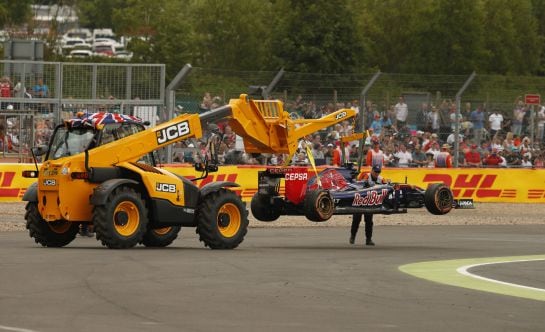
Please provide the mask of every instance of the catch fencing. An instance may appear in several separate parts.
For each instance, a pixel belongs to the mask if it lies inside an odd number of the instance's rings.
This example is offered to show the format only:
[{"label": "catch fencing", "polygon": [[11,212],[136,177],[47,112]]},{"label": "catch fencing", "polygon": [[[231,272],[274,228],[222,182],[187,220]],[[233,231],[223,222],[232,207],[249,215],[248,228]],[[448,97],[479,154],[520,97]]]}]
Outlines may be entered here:
[{"label": "catch fencing", "polygon": [[[420,131],[438,134],[440,144],[450,143],[456,164],[463,161],[461,157],[469,145],[478,144],[489,150],[493,140],[504,141],[510,134],[528,138],[537,156],[542,151],[545,133],[545,111],[540,115],[541,105],[526,105],[523,100],[526,94],[541,94],[545,89],[545,77],[523,77],[471,74],[453,75],[398,74],[377,72],[340,74],[300,73],[282,71],[239,71],[195,67],[176,78],[168,86],[164,65],[158,64],[70,63],[19,61],[0,61],[0,69],[11,85],[10,95],[4,95],[1,82],[0,130],[3,136],[2,155],[24,158],[27,148],[46,141],[54,125],[80,111],[87,112],[105,110],[140,116],[154,124],[172,117],[179,113],[197,113],[226,104],[232,98],[237,98],[242,93],[248,93],[258,99],[271,98],[283,100],[286,111],[293,117],[318,117],[343,107],[351,107],[360,110],[358,117],[348,126],[358,131],[370,129],[376,119],[390,119],[392,127],[385,126],[384,132],[400,132],[399,124],[396,120],[395,107],[402,95],[408,107],[406,129],[410,136]],[[10,150],[5,141],[10,131],[15,132],[24,148]],[[500,130],[492,130],[489,118],[495,111],[503,116]],[[171,162],[174,154],[168,150],[163,161]],[[473,119],[472,113],[479,108],[482,120]],[[397,137],[397,144],[407,143],[401,135]],[[479,120],[484,127],[478,131],[474,130]],[[41,82],[48,86],[44,94]],[[30,131],[25,124],[33,123]]]},{"label": "catch fencing", "polygon": [[[456,167],[464,165],[464,155],[472,144],[477,144],[483,155],[490,151],[492,144],[501,144],[513,137],[516,144],[526,136],[533,150],[532,161],[542,154],[545,135],[545,112],[540,105],[529,105],[524,102],[525,94],[540,94],[545,90],[545,78],[539,77],[484,75],[469,73],[462,75],[436,75],[383,73],[379,72],[362,74],[308,74],[288,72],[244,71],[227,71],[202,68],[194,68],[175,91],[177,110],[185,112],[200,112],[227,103],[230,98],[236,98],[241,93],[253,92],[257,98],[275,98],[284,101],[284,108],[294,117],[318,117],[344,107],[350,107],[362,110],[351,126],[358,131],[371,128],[374,120],[388,119],[393,123],[382,132],[394,134],[403,131],[392,146],[392,151],[401,144],[407,144],[409,137],[420,131],[437,134],[440,147],[446,143],[450,145]],[[401,130],[400,123],[396,118],[396,106],[402,96],[409,110],[405,130]],[[491,114],[501,114],[503,119],[499,124],[499,131],[490,120]]]},{"label": "catch fencing", "polygon": [[[159,120],[167,118],[164,108],[165,74],[165,65],[158,64],[70,63],[2,60],[0,64],[2,75],[0,82],[1,97],[0,114],[0,125],[2,146],[1,153],[3,157],[22,160],[28,157],[28,147],[47,142],[54,126],[63,120],[74,116],[79,112],[109,111],[140,116],[154,124]],[[19,135],[20,148],[9,142]]]}]

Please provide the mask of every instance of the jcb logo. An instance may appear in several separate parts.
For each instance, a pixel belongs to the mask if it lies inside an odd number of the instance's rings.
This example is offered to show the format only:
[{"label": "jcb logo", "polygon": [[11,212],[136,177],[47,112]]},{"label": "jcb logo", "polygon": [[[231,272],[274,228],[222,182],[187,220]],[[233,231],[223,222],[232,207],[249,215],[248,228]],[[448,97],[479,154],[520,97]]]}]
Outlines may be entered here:
[{"label": "jcb logo", "polygon": [[160,145],[176,139],[180,137],[184,136],[190,133],[190,129],[189,126],[188,121],[184,121],[170,126],[161,130],[156,132],[157,138],[157,143]]},{"label": "jcb logo", "polygon": [[344,111],[336,115],[336,120],[342,119],[343,118],[347,116],[347,113]]},{"label": "jcb logo", "polygon": [[157,183],[156,186],[156,191],[161,192],[176,193],[176,186],[175,184]]},{"label": "jcb logo", "polygon": [[44,179],[43,181],[43,185],[46,186],[55,186],[56,184],[56,180],[54,179]]},{"label": "jcb logo", "polygon": [[472,175],[466,174],[460,174],[454,177],[448,174],[426,174],[424,177],[423,182],[434,183],[441,182],[450,187],[455,197],[463,197],[467,198],[471,197],[482,198],[490,198],[497,197],[512,198],[516,197],[516,189],[492,189],[497,176],[492,174],[476,174]]}]

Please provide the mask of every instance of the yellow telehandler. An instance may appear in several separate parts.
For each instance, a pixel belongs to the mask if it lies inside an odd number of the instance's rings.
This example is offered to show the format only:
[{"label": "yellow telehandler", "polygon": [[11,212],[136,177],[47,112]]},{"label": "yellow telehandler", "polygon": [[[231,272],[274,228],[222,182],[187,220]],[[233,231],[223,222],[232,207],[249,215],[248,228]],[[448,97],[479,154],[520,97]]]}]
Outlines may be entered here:
[{"label": "yellow telehandler", "polygon": [[[343,109],[319,119],[292,120],[284,110],[282,102],[277,100],[253,100],[243,94],[237,99],[230,100],[229,104],[200,114],[183,114],[147,130],[141,120],[132,116],[109,113],[80,114],[56,127],[48,146],[32,148],[36,169],[23,171],[23,177],[38,178],[28,189],[22,199],[27,202],[25,216],[27,229],[36,242],[47,247],[62,247],[74,240],[81,224],[93,225],[97,239],[109,248],[130,248],[140,243],[149,247],[163,247],[173,243],[182,227],[195,227],[201,241],[211,249],[233,249],[242,242],[248,227],[248,213],[242,200],[229,188],[239,186],[235,183],[224,181],[214,182],[199,188],[186,178],[157,167],[153,151],[179,141],[203,137],[203,127],[219,119],[226,119],[235,132],[244,139],[245,151],[253,153],[284,153],[292,155],[296,151],[299,138],[354,116],[355,110]],[[206,176],[208,172],[217,170],[217,165],[208,162],[195,164],[195,168]],[[36,156],[43,156],[43,163],[38,167]]]}]

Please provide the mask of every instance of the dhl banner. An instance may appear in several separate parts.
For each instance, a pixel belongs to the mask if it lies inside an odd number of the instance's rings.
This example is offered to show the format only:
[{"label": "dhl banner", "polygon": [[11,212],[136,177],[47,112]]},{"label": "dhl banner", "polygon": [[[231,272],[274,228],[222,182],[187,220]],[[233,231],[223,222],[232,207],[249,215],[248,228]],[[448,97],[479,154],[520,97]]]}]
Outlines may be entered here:
[{"label": "dhl banner", "polygon": [[[382,173],[383,177],[394,182],[404,182],[426,188],[429,183],[443,182],[451,188],[456,199],[471,198],[477,202],[500,202],[545,203],[545,169],[519,169],[465,168],[452,169],[400,168],[385,168]],[[245,201],[249,202],[257,190],[258,172],[264,170],[263,166],[238,165],[238,166],[221,166],[218,172],[212,173],[206,178],[195,182],[198,186],[202,186],[213,181],[229,181],[238,183],[241,188],[235,189]],[[0,164],[0,201],[5,202],[21,200],[27,188],[36,180],[22,177],[22,171],[35,169],[34,164]],[[200,172],[196,172],[191,165],[167,165],[165,169],[188,178],[195,178],[200,176]]]}]

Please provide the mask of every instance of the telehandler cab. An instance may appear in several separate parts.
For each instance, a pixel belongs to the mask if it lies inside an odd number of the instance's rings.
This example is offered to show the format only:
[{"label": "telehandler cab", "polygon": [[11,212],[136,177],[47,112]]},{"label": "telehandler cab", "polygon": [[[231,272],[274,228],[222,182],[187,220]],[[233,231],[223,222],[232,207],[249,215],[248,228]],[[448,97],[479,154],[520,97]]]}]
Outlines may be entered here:
[{"label": "telehandler cab", "polygon": [[[297,148],[298,140],[306,135],[354,116],[355,110],[343,109],[319,119],[292,120],[284,110],[282,102],[275,100],[250,100],[246,94],[237,99],[231,99],[229,104],[201,114],[183,114],[153,128],[146,129],[140,119],[132,116],[108,113],[82,114],[57,126],[47,147],[36,147],[32,149],[37,170],[25,170],[23,176],[38,179],[28,189],[22,199],[27,202],[25,216],[27,229],[36,242],[47,247],[62,247],[74,240],[81,224],[93,224],[97,239],[109,248],[130,248],[140,243],[149,247],[163,247],[173,243],[182,227],[195,227],[200,240],[211,249],[233,249],[243,241],[248,225],[247,211],[244,203],[230,188],[239,186],[235,183],[224,181],[213,182],[199,188],[188,179],[157,167],[153,151],[179,141],[203,136],[203,127],[214,121],[225,118],[236,133],[243,138],[246,152],[260,152],[293,154]],[[206,176],[208,172],[217,170],[217,165],[207,162],[194,166]],[[39,169],[35,158],[40,155],[45,156]]]}]

